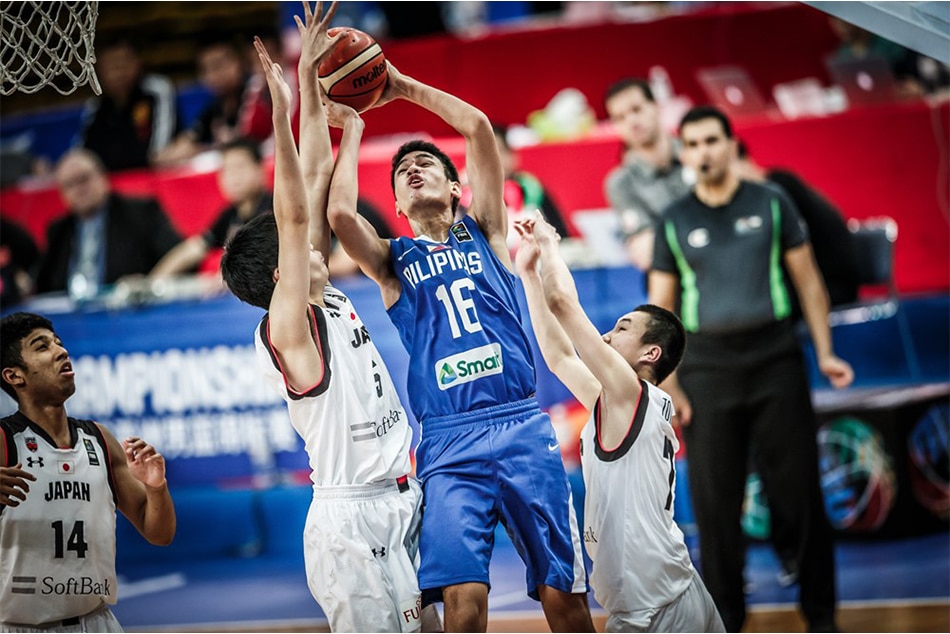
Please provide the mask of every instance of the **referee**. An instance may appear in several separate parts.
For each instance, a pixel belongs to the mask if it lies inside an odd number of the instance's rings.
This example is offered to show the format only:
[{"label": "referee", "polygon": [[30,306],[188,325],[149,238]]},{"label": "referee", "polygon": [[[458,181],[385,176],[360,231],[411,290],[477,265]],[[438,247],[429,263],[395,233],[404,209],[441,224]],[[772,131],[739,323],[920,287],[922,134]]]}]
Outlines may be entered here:
[{"label": "referee", "polygon": [[[702,573],[728,631],[741,631],[746,615],[743,587],[744,543],[740,521],[749,459],[760,472],[781,546],[791,549],[798,567],[801,606],[810,631],[835,631],[835,581],[832,533],[826,518],[819,481],[815,418],[804,359],[792,315],[790,293],[797,292],[815,349],[820,370],[837,389],[847,387],[853,379],[852,367],[834,354],[828,322],[829,298],[815,261],[805,228],[792,202],[778,189],[740,180],[733,167],[736,149],[730,122],[722,112],[710,107],[695,107],[680,122],[681,161],[698,176],[693,191],[669,206],[656,233],[653,265],[649,275],[649,302],[677,311],[687,331],[687,350],[680,369],[662,386],[672,397],[685,438],[689,465],[689,482],[700,538]],[[782,267],[788,271],[794,289],[783,282]]]}]

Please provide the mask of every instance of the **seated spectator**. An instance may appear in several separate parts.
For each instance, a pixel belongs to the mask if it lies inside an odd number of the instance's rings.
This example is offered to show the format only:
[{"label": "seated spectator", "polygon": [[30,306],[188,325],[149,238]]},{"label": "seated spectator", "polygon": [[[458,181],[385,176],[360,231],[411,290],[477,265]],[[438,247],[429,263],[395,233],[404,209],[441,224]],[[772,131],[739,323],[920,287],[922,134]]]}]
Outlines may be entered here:
[{"label": "seated spectator", "polygon": [[619,216],[620,232],[631,264],[643,271],[648,270],[652,261],[654,237],[654,224],[668,205],[689,192],[690,183],[677,156],[677,141],[662,130],[660,111],[647,79],[628,78],[618,81],[609,87],[605,95],[605,109],[624,146],[621,164],[610,172],[605,181],[605,195],[609,203]]},{"label": "seated spectator", "polygon": [[[521,238],[514,228],[514,223],[526,213],[532,213],[537,210],[541,211],[544,217],[555,229],[561,237],[575,237],[560,210],[544,186],[537,177],[530,173],[519,169],[519,156],[508,143],[508,127],[494,123],[493,128],[505,175],[504,192],[504,201],[507,208],[509,220],[508,242],[513,257]],[[471,203],[472,195],[467,183],[463,183],[463,189],[459,204],[467,208]]]},{"label": "seated spectator", "polygon": [[34,285],[33,278],[40,255],[39,249],[30,234],[18,224],[0,216],[0,307],[6,308],[18,303],[32,294]]},{"label": "seated spectator", "polygon": [[[807,227],[816,262],[825,282],[832,307],[856,302],[858,298],[859,272],[851,234],[841,213],[832,203],[802,180],[799,176],[790,171],[778,168],[764,169],[750,156],[744,143],[738,142],[737,172],[742,180],[776,185],[791,198]],[[789,295],[792,300],[794,315],[798,318],[802,317],[797,294],[793,293]]]},{"label": "seated spectator", "polygon": [[41,262],[37,280],[37,292],[69,291],[79,297],[93,296],[102,284],[112,284],[127,276],[144,275],[173,247],[180,242],[181,238],[156,200],[132,198],[113,192],[104,166],[98,156],[86,149],[77,148],[69,151],[59,160],[54,173],[61,194],[69,213],[51,224],[47,230],[47,250]]},{"label": "seated spectator", "polygon": [[162,165],[169,165],[186,161],[202,152],[215,149],[230,141],[249,134],[242,126],[254,122],[256,141],[262,141],[270,137],[272,131],[270,125],[260,126],[261,117],[248,110],[261,106],[261,101],[256,98],[261,93],[250,91],[251,77],[243,51],[232,38],[224,34],[212,33],[206,35],[199,47],[197,55],[197,64],[199,79],[212,95],[212,100],[201,113],[192,126],[177,136],[175,141],[158,156],[157,162]]},{"label": "seated spectator", "polygon": [[[331,250],[328,262],[328,269],[332,279],[336,279],[361,274],[360,266],[350,258],[335,235],[331,235]],[[397,237],[376,207],[360,197],[357,201],[357,212],[367,219],[382,239],[392,239]]]},{"label": "seated spectator", "polygon": [[903,97],[917,97],[946,90],[950,85],[950,69],[947,65],[859,27],[837,17],[830,17],[829,21],[833,31],[841,41],[839,48],[834,52],[833,56],[840,59],[861,59],[869,57],[880,57],[888,62],[898,83],[898,93]]},{"label": "seated spectator", "polygon": [[152,270],[149,276],[154,279],[194,272],[212,249],[220,251],[234,232],[249,220],[257,215],[273,211],[273,196],[266,186],[268,174],[263,162],[259,143],[250,138],[240,138],[225,144],[221,149],[221,167],[218,173],[218,186],[228,204],[220,213],[211,227],[203,233],[189,237],[170,250]]},{"label": "seated spectator", "polygon": [[170,143],[178,130],[176,96],[175,88],[167,77],[153,74],[144,74],[141,60],[134,44],[126,36],[116,39],[96,42],[96,73],[103,91],[101,96],[91,98],[86,102],[77,144],[97,153],[109,172],[149,167],[153,158]]}]

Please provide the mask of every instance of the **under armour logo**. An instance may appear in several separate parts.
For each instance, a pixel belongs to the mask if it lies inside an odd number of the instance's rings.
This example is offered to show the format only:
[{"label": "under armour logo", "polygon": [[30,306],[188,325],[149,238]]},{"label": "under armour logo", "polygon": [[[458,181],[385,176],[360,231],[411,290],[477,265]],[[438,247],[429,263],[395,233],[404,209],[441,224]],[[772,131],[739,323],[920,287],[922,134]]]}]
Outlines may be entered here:
[{"label": "under armour logo", "polygon": [[42,457],[33,458],[28,456],[27,461],[28,467],[32,467],[37,466],[42,468],[44,466]]},{"label": "under armour logo", "polygon": [[386,549],[385,547],[381,547],[377,550],[375,547],[371,549],[374,556],[375,557],[385,557],[386,555]]}]

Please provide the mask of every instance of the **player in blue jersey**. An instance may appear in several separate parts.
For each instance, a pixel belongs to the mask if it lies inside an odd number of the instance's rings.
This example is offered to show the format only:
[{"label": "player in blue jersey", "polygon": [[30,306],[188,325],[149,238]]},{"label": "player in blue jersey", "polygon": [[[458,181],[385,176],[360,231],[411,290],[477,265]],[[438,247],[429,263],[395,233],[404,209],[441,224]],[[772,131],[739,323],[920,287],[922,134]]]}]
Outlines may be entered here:
[{"label": "player in blue jersey", "polygon": [[[466,139],[466,164],[474,201],[466,211],[458,208],[461,189],[458,173],[450,158],[430,142],[412,141],[402,146],[393,158],[391,179],[398,214],[406,214],[416,237],[381,240],[368,222],[356,214],[354,205],[329,205],[330,225],[349,254],[378,285],[387,311],[409,353],[409,402],[423,430],[417,451],[417,466],[426,502],[421,541],[420,586],[427,600],[443,599],[446,631],[486,631],[490,561],[497,522],[502,521],[526,565],[527,594],[541,603],[552,631],[594,631],[587,603],[587,581],[570,490],[553,427],[535,399],[535,372],[529,340],[523,327],[507,243],[508,220],[503,200],[504,174],[490,122],[482,112],[454,96],[399,73],[391,64],[387,89],[377,106],[401,98],[437,114]],[[343,129],[344,139],[361,136],[364,125],[354,110],[328,102],[328,120]]]}]

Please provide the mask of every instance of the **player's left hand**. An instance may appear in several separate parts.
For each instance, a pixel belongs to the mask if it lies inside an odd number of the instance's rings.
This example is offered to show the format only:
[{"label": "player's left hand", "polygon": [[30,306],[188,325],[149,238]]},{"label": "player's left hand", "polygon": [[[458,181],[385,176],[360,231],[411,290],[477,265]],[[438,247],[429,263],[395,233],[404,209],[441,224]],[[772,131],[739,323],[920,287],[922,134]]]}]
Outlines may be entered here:
[{"label": "player's left hand", "polygon": [[163,486],[165,482],[165,461],[163,456],[153,447],[140,438],[136,437],[130,437],[121,442],[127,458],[129,469],[133,477],[147,486],[155,488]]},{"label": "player's left hand", "polygon": [[321,84],[320,89],[321,98],[324,108],[328,125],[331,127],[342,129],[348,119],[359,119],[360,117],[357,111],[350,106],[331,100],[327,95]]},{"label": "player's left hand", "polygon": [[396,99],[405,98],[405,90],[406,76],[402,75],[390,61],[386,60],[388,77],[386,86],[383,93],[371,108],[378,108]]}]

